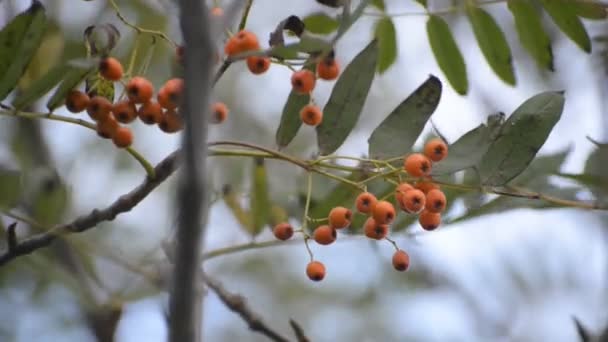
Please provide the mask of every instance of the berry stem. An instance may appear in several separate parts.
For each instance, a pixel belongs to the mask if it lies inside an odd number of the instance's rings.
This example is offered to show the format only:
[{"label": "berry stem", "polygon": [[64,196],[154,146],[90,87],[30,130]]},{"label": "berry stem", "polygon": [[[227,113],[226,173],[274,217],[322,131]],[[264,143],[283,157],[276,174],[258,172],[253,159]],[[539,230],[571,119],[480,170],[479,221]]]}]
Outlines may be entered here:
[{"label": "berry stem", "polygon": [[157,36],[173,46],[175,48],[179,45],[173,41],[163,32],[154,30],[144,29],[136,25],[129,22],[122,14],[119,8],[114,0],[109,0],[109,2],[116,14],[120,21],[127,26],[133,29],[139,34],[147,34]]},{"label": "berry stem", "polygon": [[400,250],[396,242],[387,236],[386,238],[385,236],[385,240],[391,243],[397,252],[398,251]]},{"label": "berry stem", "polygon": [[303,217],[302,222],[302,231],[306,231],[308,227],[308,221],[307,219],[310,206],[310,202],[312,194],[312,173],[309,172],[307,175],[307,190],[306,199]]},{"label": "berry stem", "polygon": [[133,69],[135,64],[135,60],[136,60],[139,47],[140,38],[140,34],[137,34],[134,41],[133,46],[129,60],[129,63],[126,74],[130,77],[132,76]]},{"label": "berry stem", "polygon": [[311,263],[314,259],[314,256],[310,247],[309,244],[310,237],[308,236],[304,238],[304,243],[307,251],[309,255],[309,256]]},{"label": "berry stem", "polygon": [[245,5],[244,11],[239,24],[238,27],[238,31],[242,30],[245,28],[250,11],[251,8],[253,3],[253,0],[247,0],[246,4]]}]

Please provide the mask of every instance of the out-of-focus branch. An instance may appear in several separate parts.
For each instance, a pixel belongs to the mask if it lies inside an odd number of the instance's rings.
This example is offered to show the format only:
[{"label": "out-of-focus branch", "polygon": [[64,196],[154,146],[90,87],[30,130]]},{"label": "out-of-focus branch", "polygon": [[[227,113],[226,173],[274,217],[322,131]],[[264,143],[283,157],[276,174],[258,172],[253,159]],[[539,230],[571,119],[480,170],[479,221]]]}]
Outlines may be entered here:
[{"label": "out-of-focus branch", "polygon": [[180,24],[185,47],[184,60],[184,92],[180,110],[184,123],[181,152],[183,164],[183,170],[179,180],[176,201],[176,206],[178,213],[178,224],[175,237],[174,270],[171,282],[169,304],[169,342],[192,342],[199,341],[201,337],[202,308],[202,297],[196,281],[200,272],[199,261],[204,238],[208,211],[206,177],[207,137],[209,104],[212,76],[212,62],[215,48],[212,40],[208,9],[203,1],[179,0]]},{"label": "out-of-focus branch", "polygon": [[203,280],[208,287],[215,293],[228,309],[238,314],[248,325],[250,330],[262,334],[270,339],[270,340],[278,342],[285,342],[290,341],[271,328],[255,313],[250,309],[245,299],[240,295],[231,293],[224,288],[218,281],[205,274],[203,276]]},{"label": "out-of-focus branch", "polygon": [[48,246],[59,237],[73,233],[82,232],[92,228],[101,222],[113,220],[119,214],[130,211],[137,205],[151,192],[168,178],[176,169],[178,164],[177,162],[178,152],[176,151],[168,156],[154,168],[156,177],[152,178],[148,177],[137,187],[128,193],[120,197],[109,206],[103,209],[95,209],[90,213],[80,217],[69,223],[56,226],[46,232],[35,235],[18,242],[13,248],[0,254],[0,266],[22,255],[26,255],[38,249]]}]

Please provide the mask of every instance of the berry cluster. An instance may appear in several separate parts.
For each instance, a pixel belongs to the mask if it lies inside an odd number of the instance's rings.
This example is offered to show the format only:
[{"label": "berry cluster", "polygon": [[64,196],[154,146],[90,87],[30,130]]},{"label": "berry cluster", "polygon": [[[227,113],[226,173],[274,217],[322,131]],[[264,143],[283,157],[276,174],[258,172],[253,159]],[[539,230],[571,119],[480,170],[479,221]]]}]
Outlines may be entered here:
[{"label": "berry cluster", "polygon": [[[335,80],[338,76],[341,69],[332,52],[326,56],[318,56],[315,66],[316,73],[308,69],[304,68],[294,72],[291,77],[292,90],[297,93],[303,95],[308,95],[314,90],[317,78],[324,80]],[[225,54],[229,57],[233,57],[240,54],[260,50],[260,46],[258,38],[253,32],[245,30],[241,30],[226,41],[224,48]],[[322,121],[323,115],[321,109],[315,105],[311,98],[310,103],[301,108],[299,114],[303,123],[310,126],[318,126]],[[269,68],[272,60],[266,56],[247,56],[246,61],[247,67],[252,74],[259,75],[265,73]]]},{"label": "berry cluster", "polygon": [[[123,125],[133,123],[138,117],[145,125],[157,125],[164,133],[176,133],[183,129],[182,117],[179,112],[179,106],[184,87],[182,78],[174,78],[167,80],[157,93],[156,100],[153,99],[155,90],[153,84],[146,78],[142,76],[136,76],[131,78],[126,82],[125,91],[126,98],[113,103],[104,96],[88,94],[79,90],[74,89],[67,94],[65,102],[66,108],[73,113],[87,112],[91,119],[95,121],[98,135],[104,138],[111,139],[118,148],[130,147],[133,142],[133,134],[129,127]],[[100,62],[98,68],[99,75],[106,80],[116,82],[123,80],[123,66],[115,57],[105,57]],[[211,112],[210,122],[219,124],[227,118],[228,110],[225,104],[218,102],[213,105]],[[179,57],[179,47],[177,53]]]},{"label": "berry cluster", "polygon": [[[410,177],[418,180],[412,184],[403,181],[397,185],[394,192],[395,200],[401,210],[408,214],[417,214],[419,222],[422,228],[428,231],[434,230],[441,224],[441,213],[445,210],[447,203],[446,196],[434,182],[429,177],[433,163],[439,162],[447,156],[448,146],[440,139],[433,139],[425,144],[423,153],[412,153],[404,158],[404,169]],[[407,271],[410,262],[408,254],[388,238],[390,227],[397,215],[394,205],[389,201],[377,198],[372,192],[362,192],[356,197],[355,206],[357,213],[369,216],[364,223],[363,231],[366,237],[375,240],[387,239],[394,245],[396,250],[392,258],[393,267],[398,271]],[[331,209],[326,219],[317,220],[327,221],[327,224],[319,225],[313,232],[311,237],[305,234],[306,242],[309,238],[321,245],[329,245],[337,241],[337,231],[350,226],[353,218],[353,212],[345,207],[339,206]],[[306,269],[307,276],[314,281],[321,281],[325,276],[325,266],[319,261],[311,260]],[[273,230],[274,236],[280,240],[287,240],[291,238],[295,231],[290,224],[285,222],[276,225]]]}]

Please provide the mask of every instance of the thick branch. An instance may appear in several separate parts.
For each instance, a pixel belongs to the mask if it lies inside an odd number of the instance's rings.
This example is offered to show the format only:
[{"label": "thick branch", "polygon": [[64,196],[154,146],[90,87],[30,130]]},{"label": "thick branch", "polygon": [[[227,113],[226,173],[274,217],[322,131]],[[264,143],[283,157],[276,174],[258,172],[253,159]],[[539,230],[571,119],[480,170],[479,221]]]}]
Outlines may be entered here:
[{"label": "thick branch", "polygon": [[169,340],[173,342],[192,342],[200,340],[200,329],[202,318],[202,299],[196,280],[200,273],[199,262],[204,237],[208,211],[206,177],[206,164],[207,148],[206,144],[208,124],[209,98],[212,77],[211,72],[214,48],[210,31],[207,8],[203,1],[180,0],[180,23],[185,45],[184,66],[184,96],[179,110],[184,119],[184,131],[182,139],[183,172],[179,180],[176,202],[178,213],[178,224],[176,233],[174,271],[171,281],[169,308]]},{"label": "thick branch", "polygon": [[240,316],[248,325],[250,330],[264,335],[273,341],[280,342],[286,342],[290,340],[282,336],[267,325],[266,325],[258,315],[251,310],[242,296],[228,292],[219,282],[206,275],[205,274],[203,280],[211,290],[213,290],[226,307]]},{"label": "thick branch", "polygon": [[46,232],[32,236],[19,242],[11,249],[6,251],[0,255],[0,266],[10,261],[19,256],[28,254],[38,249],[49,245],[59,237],[73,233],[85,231],[94,227],[101,222],[113,220],[119,214],[130,211],[137,205],[151,192],[169,177],[177,168],[177,158],[178,154],[177,151],[168,156],[155,167],[155,178],[147,178],[136,188],[119,198],[109,206],[103,209],[95,209],[87,215],[81,216],[69,223],[56,226]]}]

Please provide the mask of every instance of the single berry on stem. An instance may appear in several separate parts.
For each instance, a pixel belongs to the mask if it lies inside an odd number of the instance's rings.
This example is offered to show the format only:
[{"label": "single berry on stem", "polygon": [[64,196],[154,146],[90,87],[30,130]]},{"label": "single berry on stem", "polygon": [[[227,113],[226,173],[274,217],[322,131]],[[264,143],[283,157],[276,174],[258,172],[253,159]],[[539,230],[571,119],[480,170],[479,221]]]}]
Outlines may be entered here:
[{"label": "single berry on stem", "polygon": [[289,239],[293,236],[294,232],[294,230],[292,226],[288,223],[287,222],[283,222],[276,225],[273,229],[273,233],[276,238],[284,241]]},{"label": "single berry on stem", "polygon": [[393,255],[392,260],[393,267],[398,271],[402,272],[407,270],[409,267],[410,260],[409,256],[405,251],[401,250],[397,250]]},{"label": "single berry on stem", "polygon": [[389,230],[389,226],[386,224],[380,224],[375,221],[373,217],[369,217],[364,224],[364,232],[367,237],[372,239],[379,240],[385,238],[388,234]]},{"label": "single berry on stem", "polygon": [[319,244],[323,245],[327,245],[331,244],[336,241],[337,235],[336,230],[328,225],[321,225],[314,230],[313,235],[313,239]]},{"label": "single berry on stem", "polygon": [[412,153],[405,158],[404,163],[404,168],[410,176],[415,177],[423,177],[429,175],[432,167],[431,162],[426,156],[420,153]]},{"label": "single berry on stem", "polygon": [[90,100],[89,96],[85,93],[77,90],[73,90],[68,93],[65,101],[66,107],[70,112],[75,113],[79,113],[83,111],[88,107]]},{"label": "single berry on stem", "polygon": [[426,143],[424,149],[424,153],[428,158],[434,162],[438,162],[446,158],[448,154],[448,146],[441,138],[436,138],[431,140]]},{"label": "single berry on stem", "polygon": [[378,200],[377,200],[376,196],[371,193],[367,192],[362,192],[364,193],[359,194],[356,199],[355,201],[357,210],[361,213],[367,214],[371,213],[373,208],[376,204]]},{"label": "single berry on stem", "polygon": [[328,217],[328,221],[330,226],[335,229],[340,229],[348,227],[351,223],[352,217],[352,212],[350,209],[343,207],[339,206],[331,209]]},{"label": "single berry on stem", "polygon": [[307,265],[306,269],[306,273],[309,279],[317,282],[323,280],[325,276],[326,272],[325,266],[320,262],[316,261],[312,261]]}]

